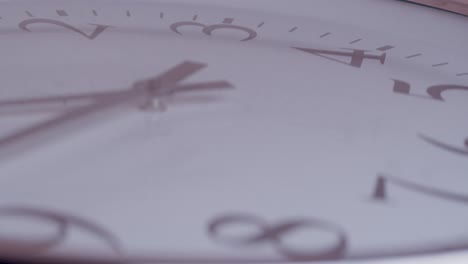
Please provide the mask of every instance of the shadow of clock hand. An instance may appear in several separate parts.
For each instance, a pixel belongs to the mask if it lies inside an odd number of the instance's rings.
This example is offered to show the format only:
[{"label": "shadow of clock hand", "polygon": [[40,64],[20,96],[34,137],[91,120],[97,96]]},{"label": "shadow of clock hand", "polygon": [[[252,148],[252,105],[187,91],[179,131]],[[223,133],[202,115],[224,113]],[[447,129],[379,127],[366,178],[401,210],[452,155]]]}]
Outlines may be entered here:
[{"label": "shadow of clock hand", "polygon": [[120,91],[116,92],[104,92],[86,93],[67,95],[50,96],[46,97],[17,99],[7,100],[0,101],[0,107],[13,106],[19,106],[39,104],[62,103],[66,103],[69,101],[79,100],[92,99],[96,99],[94,100],[101,99],[111,97],[117,95],[121,93]]},{"label": "shadow of clock hand", "polygon": [[[23,114],[43,112],[54,112],[58,110],[62,111],[72,105],[85,105],[91,102],[115,98],[126,94],[129,90],[122,90],[118,91],[108,91],[89,93],[85,93],[42,97],[26,98],[7,100],[0,100],[0,115]],[[174,87],[165,91],[161,91],[156,95],[160,97],[165,96],[169,97],[177,93],[197,92],[206,90],[210,91],[225,88],[233,88],[228,82],[222,81],[215,81],[198,84],[185,85]],[[217,100],[213,97],[210,98],[214,100],[206,100],[208,97],[193,97],[192,100],[187,100],[188,98],[184,100],[178,100],[171,97],[171,102],[188,102],[190,101],[194,103],[199,102],[205,102]]]},{"label": "shadow of clock hand", "polygon": [[[155,78],[150,79],[137,82],[134,86],[137,87],[144,85],[144,89],[153,90],[149,92],[153,92],[156,96],[171,94],[179,92],[196,91],[208,89],[233,88],[227,81],[217,81],[172,87],[170,86],[186,78],[205,67],[203,64],[188,62],[184,62],[182,67],[177,67],[170,70]],[[69,102],[87,100],[103,100],[120,96],[123,94],[128,93],[128,90],[121,90],[117,91],[109,91],[63,95],[40,97],[3,100],[0,100],[0,108],[15,106],[18,107],[45,104],[64,104]],[[167,87],[163,87],[165,83]]]},{"label": "shadow of clock hand", "polygon": [[[129,93],[129,98],[125,96],[104,100],[101,100],[97,103],[87,106],[77,108],[66,112],[56,117],[20,130],[0,139],[0,150],[2,155],[8,155],[25,150],[27,147],[38,144],[56,137],[65,132],[84,128],[90,124],[85,122],[84,117],[96,117],[100,114],[104,114],[103,110],[110,110],[114,107],[128,102],[132,95],[133,94]],[[87,121],[92,121],[91,119]]]},{"label": "shadow of clock hand", "polygon": [[138,82],[130,89],[110,93],[73,95],[69,97],[65,96],[60,96],[52,98],[40,98],[34,99],[12,100],[3,104],[20,104],[53,102],[67,98],[81,99],[86,98],[94,98],[93,103],[72,109],[56,117],[20,130],[0,139],[0,159],[23,151],[33,146],[51,139],[55,139],[67,132],[71,132],[85,128],[98,119],[103,116],[107,117],[109,113],[116,113],[116,108],[122,108],[123,106],[132,107],[138,106],[142,108],[153,103],[155,99],[162,100],[166,97],[178,93],[217,89],[232,88],[230,84],[224,81],[213,81],[184,85],[179,85],[178,82],[205,67],[207,65],[191,62],[183,62],[155,78]]},{"label": "shadow of clock hand", "polygon": [[[109,91],[89,93],[84,93],[67,95],[63,95],[40,97],[28,98],[5,100],[0,100],[0,108],[15,106],[19,107],[32,105],[47,104],[65,104],[69,102],[85,100],[99,100],[116,97],[128,91],[124,90],[122,91]],[[232,87],[228,82],[224,81],[215,81],[199,84],[195,84],[179,86],[174,87],[165,93],[174,93],[195,91],[206,90],[218,90],[221,88],[230,88]]]},{"label": "shadow of clock hand", "polygon": [[61,111],[72,106],[81,106],[97,101],[116,97],[122,95],[122,92],[127,92],[127,90],[122,91],[110,91],[64,95],[41,97],[25,98],[0,101],[0,115],[23,114],[43,112],[52,112]]}]

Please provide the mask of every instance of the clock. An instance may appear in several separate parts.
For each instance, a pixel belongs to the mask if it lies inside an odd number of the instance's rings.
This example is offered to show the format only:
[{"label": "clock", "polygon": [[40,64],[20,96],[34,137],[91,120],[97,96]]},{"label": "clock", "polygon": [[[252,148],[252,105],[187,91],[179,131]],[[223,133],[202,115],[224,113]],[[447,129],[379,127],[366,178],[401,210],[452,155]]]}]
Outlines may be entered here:
[{"label": "clock", "polygon": [[0,255],[6,260],[16,259],[42,262],[127,263],[250,263],[335,261],[339,263],[387,260],[393,263],[434,260],[467,260],[468,244],[468,102],[467,17],[400,1],[242,1],[164,2],[144,0],[58,1],[0,0],[0,247]]}]

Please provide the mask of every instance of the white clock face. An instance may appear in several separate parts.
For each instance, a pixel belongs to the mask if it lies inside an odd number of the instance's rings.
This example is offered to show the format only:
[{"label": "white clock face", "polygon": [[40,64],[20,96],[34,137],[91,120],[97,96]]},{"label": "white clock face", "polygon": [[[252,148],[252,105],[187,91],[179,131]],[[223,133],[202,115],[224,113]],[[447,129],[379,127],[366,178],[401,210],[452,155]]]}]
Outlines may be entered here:
[{"label": "white clock face", "polygon": [[[468,26],[467,17],[415,6],[399,1],[385,3],[390,11],[427,19],[427,31],[414,36],[405,32],[378,31],[374,24],[367,28],[330,20],[202,5],[166,4],[149,1],[20,1],[0,1],[0,251],[3,255],[28,257],[85,256],[133,261],[212,262],[363,260],[468,251],[468,122],[468,67],[467,54],[468,36],[437,31],[440,23],[449,23],[456,34]],[[334,1],[309,1],[308,7],[329,10]],[[377,1],[360,1],[371,8]],[[342,0],[342,8],[354,6]]]}]

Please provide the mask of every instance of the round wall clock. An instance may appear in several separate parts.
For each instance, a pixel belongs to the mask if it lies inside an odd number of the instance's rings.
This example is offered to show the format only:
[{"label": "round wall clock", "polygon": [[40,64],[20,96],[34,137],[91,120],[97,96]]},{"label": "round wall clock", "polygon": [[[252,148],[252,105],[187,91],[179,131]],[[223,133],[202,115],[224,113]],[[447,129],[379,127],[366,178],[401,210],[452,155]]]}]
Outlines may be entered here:
[{"label": "round wall clock", "polygon": [[436,260],[455,257],[468,261],[468,42],[468,17],[400,1],[359,0],[353,1],[244,1],[162,2],[146,0],[58,1],[9,0],[0,2],[0,254],[4,261],[14,259],[48,262],[121,263],[251,263],[335,261],[339,263],[388,260],[395,264],[429,257]]}]

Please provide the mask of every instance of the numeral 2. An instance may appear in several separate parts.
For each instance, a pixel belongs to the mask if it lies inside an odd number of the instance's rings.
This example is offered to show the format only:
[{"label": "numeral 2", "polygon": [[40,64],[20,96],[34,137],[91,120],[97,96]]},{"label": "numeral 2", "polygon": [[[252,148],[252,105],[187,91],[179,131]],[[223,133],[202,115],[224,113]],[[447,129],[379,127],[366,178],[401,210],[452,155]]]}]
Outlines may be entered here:
[{"label": "numeral 2", "polygon": [[88,34],[77,28],[61,21],[51,19],[35,18],[31,19],[25,20],[19,23],[18,27],[23,30],[30,32],[32,31],[28,28],[29,25],[34,24],[50,24],[59,26],[67,29],[77,33],[85,37],[90,40],[93,40],[106,30],[108,28],[112,26],[97,24],[90,24],[95,26],[95,29],[89,34]]}]

